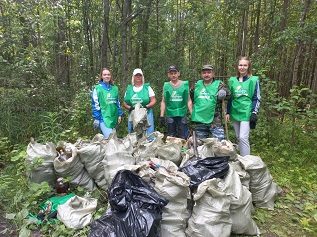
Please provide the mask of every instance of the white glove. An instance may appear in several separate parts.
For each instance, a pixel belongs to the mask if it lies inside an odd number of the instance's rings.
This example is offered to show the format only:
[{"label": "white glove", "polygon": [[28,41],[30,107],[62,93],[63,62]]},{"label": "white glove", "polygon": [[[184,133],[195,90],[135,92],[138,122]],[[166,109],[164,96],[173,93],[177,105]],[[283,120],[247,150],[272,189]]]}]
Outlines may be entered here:
[{"label": "white glove", "polygon": [[222,89],[220,89],[217,94],[218,100],[223,100],[226,96],[226,91]]}]

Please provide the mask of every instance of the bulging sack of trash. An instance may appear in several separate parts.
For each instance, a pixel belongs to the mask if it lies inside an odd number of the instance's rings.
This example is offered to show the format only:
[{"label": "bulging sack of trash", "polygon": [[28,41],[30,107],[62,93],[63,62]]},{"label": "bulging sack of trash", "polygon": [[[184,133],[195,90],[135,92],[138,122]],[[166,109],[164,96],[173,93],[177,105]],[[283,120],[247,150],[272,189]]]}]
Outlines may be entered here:
[{"label": "bulging sack of trash", "polygon": [[251,155],[243,156],[238,156],[238,160],[241,162],[242,166],[250,175],[250,190],[252,194],[252,200],[255,205],[260,208],[266,208],[269,210],[274,210],[274,203],[277,196],[283,191],[277,184],[273,182],[273,179],[267,167],[260,157]]},{"label": "bulging sack of trash", "polygon": [[136,147],[133,151],[132,155],[136,158],[136,163],[137,163],[148,160],[150,156],[151,157],[152,157],[156,154],[156,150],[160,147],[164,145],[163,138],[164,136],[165,135],[157,131],[142,139],[140,140]]},{"label": "bulging sack of trash", "polygon": [[230,159],[228,160],[232,161],[236,160],[237,156],[237,153],[235,148],[232,142],[227,140],[223,140],[220,142],[218,142],[212,146],[212,148],[214,152],[215,156],[230,156]]},{"label": "bulging sack of trash", "polygon": [[182,172],[177,171],[173,171],[167,167],[161,165],[156,167],[155,178],[154,189],[160,194],[166,198],[169,202],[163,209],[162,219],[161,224],[161,236],[176,237],[186,237],[185,230],[187,225],[187,221],[190,215],[187,206],[187,199],[190,192],[189,187],[190,179],[187,175]]},{"label": "bulging sack of trash", "polygon": [[230,164],[231,166],[239,176],[242,184],[244,186],[248,189],[249,189],[250,181],[250,176],[248,172],[243,168],[240,161],[238,160],[234,160],[236,161],[231,161]]},{"label": "bulging sack of trash", "polygon": [[79,149],[78,152],[80,159],[80,160],[83,164],[89,175],[96,183],[101,189],[106,190],[108,186],[107,185],[104,172],[104,168],[102,162],[104,158],[105,148],[106,145],[102,142],[96,141],[97,142],[92,142],[87,144]]},{"label": "bulging sack of trash", "polygon": [[218,143],[218,139],[216,138],[205,138],[207,139],[202,139],[200,140],[204,143],[203,144],[197,147],[198,152],[201,158],[212,157],[216,156],[215,155],[213,148],[214,144],[216,144]]},{"label": "bulging sack of trash", "polygon": [[36,143],[32,137],[31,140],[27,147],[26,154],[27,152],[27,156],[25,160],[27,164],[31,166],[31,170],[27,172],[27,176],[29,177],[31,182],[36,183],[40,183],[44,181],[48,182],[52,187],[55,183],[56,179],[53,162],[55,158],[56,158],[58,154],[56,150],[56,146],[52,142],[48,142],[45,144]]},{"label": "bulging sack of trash", "polygon": [[96,209],[97,205],[97,199],[93,198],[86,198],[80,197],[76,195],[68,200],[67,202],[57,207],[57,218],[64,223],[66,227],[78,230],[79,229],[81,229],[90,224],[92,220],[92,216]]},{"label": "bulging sack of trash", "polygon": [[214,178],[219,178],[224,177],[227,173],[229,169],[229,163],[228,165],[229,156],[225,156],[223,157],[210,157],[204,158],[196,157],[187,161],[183,166],[179,168],[179,171],[183,172],[188,176],[191,178],[190,184],[190,188],[192,189],[196,188],[199,184],[207,180]]},{"label": "bulging sack of trash", "polygon": [[84,167],[84,165],[80,160],[80,158],[77,152],[77,148],[72,144],[68,144],[69,147],[71,147],[72,151],[71,157],[64,161],[61,161],[58,157],[54,159],[54,168],[58,177],[62,177],[64,178],[71,177],[70,184],[70,185],[75,186],[79,186],[87,190],[91,191],[95,189],[96,188],[94,180],[90,177],[87,171]]},{"label": "bulging sack of trash", "polygon": [[160,224],[162,217],[162,208],[168,204],[168,200],[159,194],[139,176],[133,172],[128,170],[121,170],[118,171],[109,188],[108,195],[110,207],[101,218],[92,222],[88,237],[160,237]]},{"label": "bulging sack of trash", "polygon": [[112,182],[113,172],[117,170],[117,168],[118,168],[125,165],[135,165],[135,159],[130,152],[128,152],[123,143],[122,143],[118,140],[116,136],[114,136],[110,135],[110,138],[104,149],[104,158],[102,162],[104,169],[104,173],[105,179],[108,185]]},{"label": "bulging sack of trash", "polygon": [[192,214],[188,221],[188,226],[185,232],[187,237],[229,237],[231,233],[232,221],[230,217],[230,198],[221,188],[224,180],[218,178],[214,178],[203,182],[198,186],[197,191],[193,195],[193,200],[195,201],[195,205],[193,207]]},{"label": "bulging sack of trash", "polygon": [[252,216],[253,207],[251,193],[246,187],[242,185],[241,181],[239,176],[233,167],[230,162],[229,166],[230,166],[228,173],[224,179],[219,182],[223,182],[219,186],[230,198],[230,216],[232,220],[232,227],[231,232],[235,234],[243,234],[253,236],[259,235],[260,232],[255,222],[253,221]]},{"label": "bulging sack of trash", "polygon": [[166,160],[167,160],[174,162],[178,167],[180,164],[182,159],[181,152],[182,148],[182,144],[180,143],[169,143],[162,145],[163,146],[157,148],[156,152],[156,156],[161,159]]}]

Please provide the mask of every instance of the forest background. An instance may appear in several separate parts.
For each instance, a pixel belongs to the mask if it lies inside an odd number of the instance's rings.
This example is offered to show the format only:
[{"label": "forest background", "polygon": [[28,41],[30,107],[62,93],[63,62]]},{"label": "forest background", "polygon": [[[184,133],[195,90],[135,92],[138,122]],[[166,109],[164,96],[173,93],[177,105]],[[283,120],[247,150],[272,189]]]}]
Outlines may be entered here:
[{"label": "forest background", "polygon": [[[63,0],[57,1],[43,0],[1,0],[0,5],[0,140],[0,158],[1,174],[22,174],[22,169],[17,171],[16,167],[23,159],[21,152],[33,136],[37,142],[76,141],[79,137],[89,139],[96,133],[92,127],[90,91],[97,82],[101,67],[109,67],[120,90],[121,101],[127,86],[131,81],[133,69],[139,67],[143,70],[146,82],[150,82],[156,94],[158,102],[154,109],[156,130],[165,131],[159,124],[159,102],[161,98],[163,83],[168,80],[167,67],[175,63],[181,69],[181,79],[189,80],[191,87],[200,77],[200,68],[207,63],[214,65],[217,78],[225,81],[234,74],[237,60],[243,54],[252,60],[253,74],[260,77],[262,101],[257,128],[251,132],[252,152],[263,157],[280,185],[286,193],[286,203],[297,201],[298,207],[286,207],[299,214],[292,230],[287,224],[284,230],[279,227],[267,231],[289,236],[292,232],[300,236],[316,233],[317,208],[316,195],[316,133],[317,43],[317,2],[313,0],[230,0],[226,1],[198,0]],[[117,130],[118,137],[124,137],[127,133],[127,111],[123,109],[125,113],[122,123]],[[268,214],[257,216],[259,221],[267,222]],[[230,140],[235,141],[233,129],[229,123]],[[10,181],[2,177],[0,181],[9,185],[1,188],[9,188]],[[0,196],[3,204],[9,198]]]}]

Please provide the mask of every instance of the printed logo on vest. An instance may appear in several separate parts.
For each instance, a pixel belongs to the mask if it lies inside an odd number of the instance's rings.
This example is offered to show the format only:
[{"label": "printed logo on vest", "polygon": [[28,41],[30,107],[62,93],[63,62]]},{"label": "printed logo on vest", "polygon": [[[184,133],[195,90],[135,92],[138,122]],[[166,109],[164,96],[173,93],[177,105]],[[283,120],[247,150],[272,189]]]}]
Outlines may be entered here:
[{"label": "printed logo on vest", "polygon": [[240,85],[238,86],[237,86],[234,92],[234,96],[237,97],[244,96],[248,96],[248,94],[247,90],[243,89],[241,85]]}]

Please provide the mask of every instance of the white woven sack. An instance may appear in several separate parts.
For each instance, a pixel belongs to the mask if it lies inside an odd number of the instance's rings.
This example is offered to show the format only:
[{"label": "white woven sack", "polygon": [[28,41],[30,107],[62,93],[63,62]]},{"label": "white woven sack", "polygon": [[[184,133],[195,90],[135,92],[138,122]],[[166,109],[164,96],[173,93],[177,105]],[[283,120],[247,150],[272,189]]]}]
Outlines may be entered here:
[{"label": "white woven sack", "polygon": [[220,187],[223,185],[223,181],[218,178],[214,178],[203,182],[198,186],[197,191],[193,196],[195,203],[193,207],[192,214],[188,221],[188,226],[186,230],[186,235],[192,237],[229,237],[231,232],[232,222],[230,215],[230,196],[223,192]]},{"label": "white woven sack", "polygon": [[73,196],[75,197],[70,198],[67,202],[61,205],[58,205],[57,210],[57,218],[64,223],[66,227],[71,228],[76,230],[81,229],[90,224],[93,219],[92,216],[96,209],[97,205],[97,199],[93,198],[84,198],[77,196]]}]

